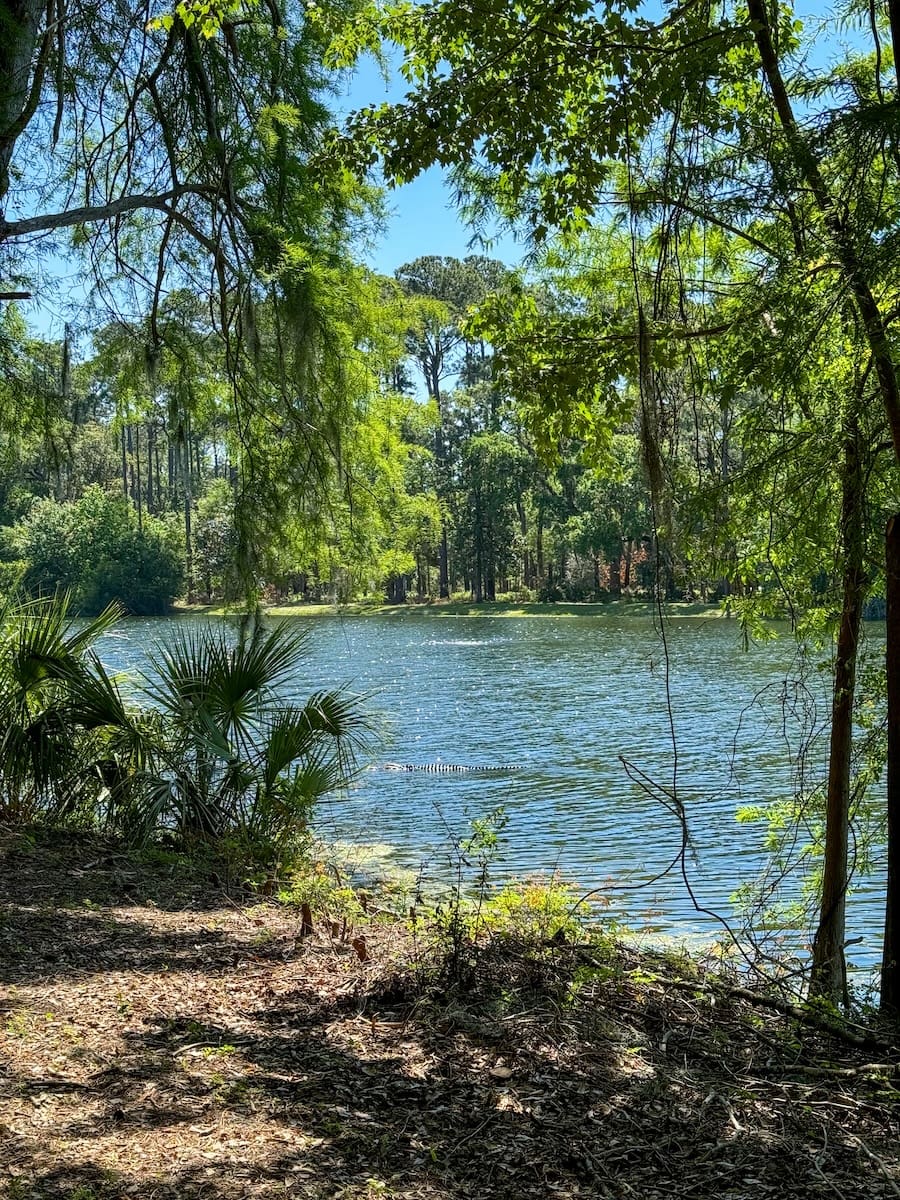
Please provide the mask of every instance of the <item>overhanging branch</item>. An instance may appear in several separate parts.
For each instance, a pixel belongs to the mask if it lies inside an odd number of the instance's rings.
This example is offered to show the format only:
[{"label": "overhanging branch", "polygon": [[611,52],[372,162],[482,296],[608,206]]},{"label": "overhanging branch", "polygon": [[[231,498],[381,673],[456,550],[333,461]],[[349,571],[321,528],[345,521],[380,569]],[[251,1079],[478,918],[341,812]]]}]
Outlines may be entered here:
[{"label": "overhanging branch", "polygon": [[104,205],[85,206],[51,214],[44,214],[15,221],[0,221],[0,241],[8,240],[74,226],[112,220],[125,214],[143,209],[155,210],[170,214],[172,203],[187,195],[206,196],[215,195],[215,189],[195,186],[183,186],[162,193],[136,194],[121,197]]}]

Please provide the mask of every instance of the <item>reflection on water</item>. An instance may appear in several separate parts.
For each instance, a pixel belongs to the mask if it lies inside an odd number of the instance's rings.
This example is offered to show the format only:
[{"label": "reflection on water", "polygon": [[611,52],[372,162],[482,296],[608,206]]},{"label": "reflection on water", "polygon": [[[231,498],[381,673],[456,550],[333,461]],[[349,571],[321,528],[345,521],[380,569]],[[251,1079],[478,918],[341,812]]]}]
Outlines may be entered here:
[{"label": "reflection on water", "polygon": [[[687,864],[700,905],[728,915],[730,895],[760,867],[761,828],[736,824],[736,808],[792,794],[800,781],[789,760],[811,728],[822,729],[830,710],[825,686],[813,671],[799,682],[796,647],[789,636],[743,652],[733,621],[674,619],[669,630],[669,690],[677,751],[673,751],[663,649],[652,620],[639,617],[489,618],[406,616],[315,619],[309,659],[296,681],[297,694],[342,684],[368,696],[385,729],[383,749],[347,795],[322,803],[315,823],[325,837],[395,845],[399,864],[416,868],[425,860],[434,876],[446,868],[449,845],[467,831],[469,819],[503,806],[509,816],[496,872],[512,878],[558,870],[581,887],[607,889],[613,911],[673,932],[713,932],[716,926],[696,912],[678,871],[641,887],[664,870],[680,849],[681,827],[662,801],[675,789],[688,814],[691,842]],[[165,635],[167,620],[134,620],[103,644],[105,661],[124,669],[145,663],[149,642]],[[875,962],[880,950],[881,895],[867,883],[867,894],[850,898],[849,937],[864,937],[853,953],[857,962]],[[387,762],[516,765],[521,770],[492,774],[385,771],[379,765]],[[884,627],[868,631],[876,646]]]}]

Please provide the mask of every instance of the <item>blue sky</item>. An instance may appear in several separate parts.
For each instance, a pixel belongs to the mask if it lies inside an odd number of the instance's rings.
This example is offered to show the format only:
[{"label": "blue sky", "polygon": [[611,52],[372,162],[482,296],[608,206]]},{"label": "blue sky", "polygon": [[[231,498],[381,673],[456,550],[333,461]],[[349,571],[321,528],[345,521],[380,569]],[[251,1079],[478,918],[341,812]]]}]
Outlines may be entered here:
[{"label": "blue sky", "polygon": [[[452,203],[451,190],[441,170],[433,168],[411,183],[387,193],[389,216],[384,233],[364,256],[373,268],[384,274],[392,274],[397,267],[422,255],[431,254],[463,257],[469,253],[485,253],[513,265],[522,260],[524,248],[508,235],[497,237],[489,247],[470,246],[472,232],[461,221]],[[77,281],[75,265],[53,255],[42,264],[46,281],[35,288],[35,299],[24,308],[30,324],[45,335],[60,336],[71,298],[77,301],[83,293]],[[348,79],[341,93],[332,101],[337,116],[372,103],[402,99],[406,86],[396,70],[386,83],[379,66],[367,56]],[[857,42],[860,36],[851,27],[838,41],[833,37],[816,45],[812,57],[826,62],[838,54],[841,42]],[[797,9],[814,29],[832,11],[809,1],[797,5]]]},{"label": "blue sky", "polygon": [[[430,254],[463,257],[471,253],[484,253],[512,265],[520,261],[523,255],[522,247],[509,235],[492,238],[492,244],[485,249],[469,245],[473,232],[462,223],[452,203],[452,191],[442,171],[433,167],[411,183],[387,192],[387,202],[391,213],[385,233],[367,259],[378,272],[391,275],[397,267],[423,255]],[[403,99],[406,84],[397,72],[387,84],[377,64],[368,55],[355,70],[336,106],[341,114],[367,105]]]}]

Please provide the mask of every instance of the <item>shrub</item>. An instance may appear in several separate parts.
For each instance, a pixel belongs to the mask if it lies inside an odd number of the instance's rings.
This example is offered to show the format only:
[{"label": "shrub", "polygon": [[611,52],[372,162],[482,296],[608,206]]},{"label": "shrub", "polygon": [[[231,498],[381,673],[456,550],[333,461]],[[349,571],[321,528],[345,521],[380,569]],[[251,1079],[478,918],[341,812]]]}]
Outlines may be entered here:
[{"label": "shrub", "polygon": [[27,601],[6,600],[0,608],[0,820],[23,824],[33,821],[98,823],[102,811],[104,824],[117,814],[135,776],[141,741],[137,715],[126,707],[115,682],[107,675],[91,647],[118,616],[112,609],[76,629],[72,626],[65,601],[52,598]]},{"label": "shrub", "polygon": [[22,586],[34,597],[65,591],[70,594],[73,610],[90,615],[98,613],[115,601],[127,612],[138,615],[154,615],[166,612],[183,586],[183,561],[175,532],[165,521],[146,515],[140,529],[135,509],[125,497],[108,495],[97,485],[89,487],[80,499],[68,504],[46,499],[36,502],[27,518],[14,528],[14,546],[26,565]]},{"label": "shrub", "polygon": [[306,644],[307,632],[283,626],[232,639],[220,625],[178,634],[158,651],[155,679],[144,677],[144,696],[151,702],[141,707],[124,702],[117,680],[108,675],[91,646],[119,616],[115,608],[88,622],[72,623],[65,599],[47,597],[0,605],[0,821],[21,824],[37,821],[94,826],[138,844],[165,833],[190,848],[197,843],[239,848],[242,858],[274,858],[303,831],[311,807],[323,793],[343,785],[353,765],[355,751],[366,743],[368,726],[355,699],[339,692],[317,692],[301,705],[282,700],[278,693],[290,686]]},{"label": "shrub", "polygon": [[0,597],[7,597],[17,592],[20,587],[27,565],[23,559],[5,562],[0,560]]},{"label": "shrub", "polygon": [[282,624],[267,632],[257,626],[251,634],[234,641],[221,626],[206,625],[188,632],[177,631],[155,658],[155,677],[144,689],[161,721],[161,744],[152,752],[154,780],[149,788],[152,822],[177,828],[185,841],[237,839],[247,846],[278,848],[303,829],[314,802],[347,780],[357,750],[367,743],[368,725],[355,699],[341,692],[318,692],[299,706],[278,694],[290,685],[306,649],[308,633]]}]

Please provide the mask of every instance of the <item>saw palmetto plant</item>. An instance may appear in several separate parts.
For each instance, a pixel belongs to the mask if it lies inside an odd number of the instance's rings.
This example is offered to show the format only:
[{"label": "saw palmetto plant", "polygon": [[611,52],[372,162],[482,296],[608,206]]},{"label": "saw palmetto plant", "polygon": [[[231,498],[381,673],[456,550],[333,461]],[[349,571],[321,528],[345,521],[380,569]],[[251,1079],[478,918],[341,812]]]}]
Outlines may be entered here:
[{"label": "saw palmetto plant", "polygon": [[358,752],[366,743],[369,728],[357,698],[341,692],[317,692],[300,705],[286,698],[308,643],[306,633],[283,625],[267,630],[260,628],[234,641],[225,628],[207,625],[178,633],[154,655],[155,677],[145,685],[145,694],[158,713],[163,737],[156,755],[157,777],[147,799],[159,816],[187,837],[241,836],[251,842],[278,842],[303,826],[315,800],[348,780]]},{"label": "saw palmetto plant", "polygon": [[13,825],[36,821],[92,825],[139,843],[165,831],[188,840],[234,837],[253,845],[274,845],[303,829],[314,801],[347,782],[370,731],[358,699],[342,692],[317,692],[300,704],[288,697],[307,645],[307,635],[284,625],[235,637],[224,627],[205,625],[178,632],[153,655],[153,671],[126,695],[121,680],[107,672],[95,647],[121,616],[113,607],[91,621],[73,620],[64,597],[7,602],[0,612],[0,819]]}]

